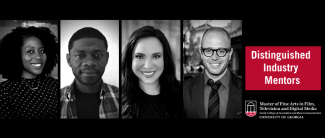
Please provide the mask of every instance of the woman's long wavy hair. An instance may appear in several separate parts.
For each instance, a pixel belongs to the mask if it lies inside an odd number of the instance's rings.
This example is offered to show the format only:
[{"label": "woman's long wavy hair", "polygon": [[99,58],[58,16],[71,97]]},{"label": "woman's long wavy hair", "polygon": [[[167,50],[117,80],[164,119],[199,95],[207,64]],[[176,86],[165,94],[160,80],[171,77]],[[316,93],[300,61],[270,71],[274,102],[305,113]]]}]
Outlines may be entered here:
[{"label": "woman's long wavy hair", "polygon": [[176,95],[180,95],[180,86],[175,76],[175,65],[173,61],[171,49],[167,39],[161,31],[150,26],[145,26],[140,28],[132,33],[129,40],[124,49],[122,56],[122,102],[122,118],[138,118],[139,109],[140,95],[139,79],[132,70],[132,53],[137,43],[140,39],[150,37],[154,37],[158,39],[161,43],[163,47],[164,69],[162,73],[159,78],[160,88],[160,92],[166,113],[166,117],[171,118],[179,117],[181,115],[182,107],[182,97]]},{"label": "woman's long wavy hair", "polygon": [[54,68],[58,62],[58,45],[57,38],[49,28],[43,27],[35,27],[18,27],[14,29],[8,34],[1,39],[0,44],[0,62],[3,66],[0,67],[0,73],[6,78],[10,80],[14,80],[20,78],[24,69],[22,61],[21,48],[26,39],[32,36],[37,37],[42,43],[44,47],[47,58],[45,65],[41,74],[41,76],[50,76],[51,72]]}]

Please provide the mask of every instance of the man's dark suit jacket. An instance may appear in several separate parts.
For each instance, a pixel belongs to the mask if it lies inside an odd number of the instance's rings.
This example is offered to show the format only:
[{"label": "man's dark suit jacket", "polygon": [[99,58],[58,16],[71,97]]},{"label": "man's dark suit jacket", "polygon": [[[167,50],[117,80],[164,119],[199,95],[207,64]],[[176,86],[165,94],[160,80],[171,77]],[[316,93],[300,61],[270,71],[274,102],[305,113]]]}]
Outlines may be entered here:
[{"label": "man's dark suit jacket", "polygon": [[[187,118],[206,118],[205,114],[204,103],[204,75],[203,73],[185,82],[183,86],[183,97],[185,114]],[[236,76],[231,72],[230,75],[229,92],[228,96],[228,100],[225,118],[242,118],[242,80]]]}]

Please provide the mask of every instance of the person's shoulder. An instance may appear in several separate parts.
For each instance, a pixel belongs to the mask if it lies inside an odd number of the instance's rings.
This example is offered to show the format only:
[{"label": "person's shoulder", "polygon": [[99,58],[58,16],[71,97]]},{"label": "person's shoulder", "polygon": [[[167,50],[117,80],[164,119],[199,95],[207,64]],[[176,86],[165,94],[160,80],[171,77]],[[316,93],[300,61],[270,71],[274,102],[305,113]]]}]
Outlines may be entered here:
[{"label": "person's shoulder", "polygon": [[57,79],[53,77],[45,77],[44,80],[49,82],[58,83],[58,79]]},{"label": "person's shoulder", "polygon": [[18,83],[15,81],[8,80],[0,82],[0,95],[5,94],[5,95],[9,93],[10,93],[10,89],[15,86],[14,84]]},{"label": "person's shoulder", "polygon": [[112,89],[113,93],[118,93],[119,92],[119,88],[117,86],[106,83],[104,83],[107,87]]},{"label": "person's shoulder", "polygon": [[[4,91],[5,89],[5,82],[0,82],[0,91]],[[1,93],[0,92],[0,94],[1,94]]]},{"label": "person's shoulder", "polygon": [[231,73],[231,76],[233,77],[231,77],[233,81],[232,82],[234,85],[241,89],[242,87],[242,78],[241,78],[237,76],[233,73]]},{"label": "person's shoulder", "polygon": [[234,78],[239,81],[242,81],[242,78],[236,75],[232,72],[231,73],[232,78]]},{"label": "person's shoulder", "polygon": [[12,82],[13,84],[13,81],[8,80],[0,82],[0,88],[4,88],[8,87]]},{"label": "person's shoulder", "polygon": [[200,75],[204,75],[202,74],[201,74],[194,76],[194,77],[189,79],[185,81],[184,82],[183,87],[188,87],[192,85],[193,85],[193,82],[194,84],[197,80],[198,79],[202,76]]},{"label": "person's shoulder", "polygon": [[4,80],[4,82],[0,82],[0,89],[3,85],[4,87],[5,82]]},{"label": "person's shoulder", "polygon": [[48,79],[54,81],[58,81],[58,79],[53,77],[47,77]]},{"label": "person's shoulder", "polygon": [[42,77],[41,79],[43,84],[47,86],[47,87],[51,87],[57,89],[59,84],[59,83],[58,79],[51,77]]},{"label": "person's shoulder", "polygon": [[70,85],[66,86],[60,89],[61,93],[61,95],[65,93],[70,89]]}]

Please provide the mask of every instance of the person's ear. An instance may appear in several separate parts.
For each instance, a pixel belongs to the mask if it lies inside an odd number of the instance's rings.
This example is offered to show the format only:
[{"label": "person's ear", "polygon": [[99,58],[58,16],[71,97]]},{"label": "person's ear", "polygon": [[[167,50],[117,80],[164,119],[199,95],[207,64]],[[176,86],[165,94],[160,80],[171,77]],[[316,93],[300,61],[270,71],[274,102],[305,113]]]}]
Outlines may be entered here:
[{"label": "person's ear", "polygon": [[233,51],[233,48],[231,48],[229,56],[229,62],[231,60]]},{"label": "person's ear", "polygon": [[106,57],[106,65],[109,59],[109,52],[106,52],[107,56]]},{"label": "person's ear", "polygon": [[70,58],[71,58],[70,54],[67,53],[66,55],[66,59],[68,63],[68,64],[71,68]]}]

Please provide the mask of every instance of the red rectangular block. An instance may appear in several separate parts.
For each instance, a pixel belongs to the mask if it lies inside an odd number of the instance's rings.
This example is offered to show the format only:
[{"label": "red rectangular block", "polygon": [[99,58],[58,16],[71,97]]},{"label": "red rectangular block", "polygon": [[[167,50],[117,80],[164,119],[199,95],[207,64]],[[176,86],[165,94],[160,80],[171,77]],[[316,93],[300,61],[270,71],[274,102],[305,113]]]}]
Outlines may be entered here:
[{"label": "red rectangular block", "polygon": [[321,90],[321,46],[246,46],[245,49],[246,50],[245,57],[246,64],[245,65],[245,80],[246,90]]}]

